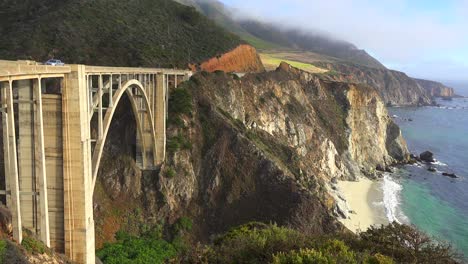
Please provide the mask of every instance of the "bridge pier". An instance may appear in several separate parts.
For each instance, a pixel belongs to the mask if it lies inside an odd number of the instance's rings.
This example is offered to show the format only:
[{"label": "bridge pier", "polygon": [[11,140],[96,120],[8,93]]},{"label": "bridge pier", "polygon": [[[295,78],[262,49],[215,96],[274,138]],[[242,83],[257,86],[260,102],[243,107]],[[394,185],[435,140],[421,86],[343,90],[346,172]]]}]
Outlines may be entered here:
[{"label": "bridge pier", "polygon": [[82,65],[73,65],[71,72],[65,80],[65,84],[62,91],[62,115],[63,137],[63,170],[64,192],[65,252],[65,254],[70,258],[78,263],[95,263],[95,245],[92,197],[93,192],[92,188],[91,151],[91,143],[89,117],[88,92],[86,88],[85,67]]}]

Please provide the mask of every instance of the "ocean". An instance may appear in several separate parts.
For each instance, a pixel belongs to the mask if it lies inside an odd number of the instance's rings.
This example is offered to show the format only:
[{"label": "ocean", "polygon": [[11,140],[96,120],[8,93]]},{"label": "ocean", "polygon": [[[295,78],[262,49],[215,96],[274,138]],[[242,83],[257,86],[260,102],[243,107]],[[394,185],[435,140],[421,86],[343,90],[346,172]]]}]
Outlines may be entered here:
[{"label": "ocean", "polygon": [[[437,172],[429,172],[426,165],[407,165],[392,174],[385,175],[382,185],[384,196],[384,204],[387,216],[390,221],[396,220],[401,223],[411,224],[440,241],[448,241],[461,253],[468,257],[468,98],[459,98],[452,101],[437,100],[441,107],[408,107],[390,108],[389,112],[400,127],[411,153],[418,154],[427,150],[433,152],[437,161],[430,165],[436,168]],[[468,96],[468,82],[466,85],[458,84],[452,84],[458,94]],[[453,172],[460,178],[454,179],[443,176],[442,172]]]}]

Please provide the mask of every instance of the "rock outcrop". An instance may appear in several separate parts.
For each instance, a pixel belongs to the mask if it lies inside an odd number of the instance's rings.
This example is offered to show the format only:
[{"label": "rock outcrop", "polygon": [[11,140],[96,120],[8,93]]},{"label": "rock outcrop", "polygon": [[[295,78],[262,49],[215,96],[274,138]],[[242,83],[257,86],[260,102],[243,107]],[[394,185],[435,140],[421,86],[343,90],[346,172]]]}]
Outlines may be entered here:
[{"label": "rock outcrop", "polygon": [[[336,203],[329,191],[331,182],[337,179],[354,179],[360,175],[373,175],[378,167],[384,168],[407,159],[408,152],[400,131],[389,116],[376,90],[366,85],[336,82],[323,79],[283,64],[275,71],[247,75],[242,78],[221,72],[211,74],[204,72],[195,75],[178,89],[188,89],[192,95],[193,112],[188,115],[169,115],[168,141],[185,139],[191,143],[182,148],[171,150],[158,175],[147,176],[134,173],[132,177],[122,177],[118,171],[99,176],[102,187],[97,193],[103,192],[112,202],[106,205],[95,198],[96,215],[103,215],[111,204],[132,201],[133,208],[143,208],[145,224],[163,218],[170,223],[185,215],[193,219],[197,239],[208,239],[210,235],[224,231],[233,226],[254,220],[294,225],[305,232],[326,233],[343,229],[336,219]],[[96,217],[96,230],[103,230],[105,222]],[[110,157],[110,162],[120,162]]]},{"label": "rock outcrop", "polygon": [[441,97],[450,98],[456,96],[453,88],[445,86],[445,85],[439,82],[432,81],[419,79],[415,79],[418,84],[422,87],[429,92],[432,97]]},{"label": "rock outcrop", "polygon": [[384,101],[388,105],[398,105],[400,106],[409,105],[413,106],[428,105],[432,104],[432,97],[430,92],[419,85],[417,81],[412,78],[408,77],[405,73],[392,70],[372,68],[348,63],[338,63],[318,62],[314,65],[331,70],[331,74],[326,75],[333,80],[367,84],[373,87],[377,90]]},{"label": "rock outcrop", "polygon": [[239,72],[243,73],[248,72],[261,72],[265,70],[263,65],[257,52],[255,48],[249,45],[243,44],[230,51],[222,55],[212,58],[197,65],[190,65],[190,68],[194,71],[204,71],[213,72],[218,70],[228,72]]},{"label": "rock outcrop", "polygon": [[428,151],[426,151],[420,154],[420,158],[422,161],[429,162],[435,162],[434,156],[432,152]]}]

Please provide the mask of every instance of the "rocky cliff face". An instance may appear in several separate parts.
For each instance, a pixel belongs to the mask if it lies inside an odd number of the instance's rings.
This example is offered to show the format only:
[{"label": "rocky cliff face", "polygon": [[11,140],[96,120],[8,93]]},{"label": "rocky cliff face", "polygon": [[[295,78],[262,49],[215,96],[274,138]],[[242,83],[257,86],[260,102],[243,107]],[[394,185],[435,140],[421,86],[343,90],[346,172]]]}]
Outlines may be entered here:
[{"label": "rocky cliff face", "polygon": [[263,65],[257,53],[256,49],[249,45],[243,44],[228,52],[222,55],[212,58],[197,65],[190,65],[190,68],[194,71],[204,71],[213,72],[218,70],[228,72],[260,72],[265,70]]},{"label": "rocky cliff face", "polygon": [[419,79],[415,79],[416,82],[427,91],[428,91],[431,96],[434,97],[453,97],[455,96],[455,92],[453,88],[445,86],[444,84],[438,82],[426,80]]},{"label": "rocky cliff face", "polygon": [[408,77],[405,73],[386,69],[379,69],[343,63],[337,63],[317,62],[319,63],[313,63],[320,67],[330,69],[335,73],[327,76],[333,80],[334,80],[368,84],[376,89],[386,104],[393,105],[411,105],[415,106],[420,105],[428,105],[432,104],[432,97],[429,91],[425,89],[414,79]]},{"label": "rocky cliff face", "polygon": [[[180,216],[187,215],[194,219],[197,239],[206,239],[212,234],[224,231],[231,226],[254,220],[291,224],[307,232],[320,233],[336,231],[343,228],[335,219],[335,201],[328,192],[330,181],[334,178],[353,179],[359,175],[373,175],[378,167],[385,167],[406,159],[408,155],[405,143],[398,128],[389,117],[384,103],[373,88],[363,85],[327,81],[284,64],[276,71],[248,75],[241,79],[233,75],[218,72],[213,74],[198,73],[180,89],[188,89],[192,94],[193,111],[189,114],[170,114],[169,120],[172,125],[168,129],[168,144],[174,146],[174,142],[180,142],[179,147],[172,147],[168,156],[158,175],[147,176],[133,172],[131,177],[122,177],[120,170],[103,170],[99,177],[102,195],[110,204],[106,205],[98,198],[94,198],[96,215],[108,215],[96,220],[96,230],[104,230],[106,221],[113,217],[108,207],[124,200],[138,208],[142,208],[146,224],[161,218],[173,223]],[[116,162],[114,157],[106,160]]]}]

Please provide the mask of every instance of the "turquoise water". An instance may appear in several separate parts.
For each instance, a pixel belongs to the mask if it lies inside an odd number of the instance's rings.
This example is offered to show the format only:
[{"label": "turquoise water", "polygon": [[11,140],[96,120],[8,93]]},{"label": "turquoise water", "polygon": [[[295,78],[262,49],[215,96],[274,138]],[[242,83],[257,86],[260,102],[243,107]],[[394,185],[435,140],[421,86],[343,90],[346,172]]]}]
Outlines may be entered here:
[{"label": "turquoise water", "polygon": [[[468,99],[463,98],[450,101],[438,101],[442,107],[400,108],[392,108],[388,110],[399,125],[412,153],[420,153],[426,150],[433,151],[438,162],[430,165],[437,168],[438,172],[434,173],[428,171],[426,166],[406,166],[393,177],[402,187],[399,197],[399,209],[405,217],[400,222],[408,222],[440,240],[451,242],[459,251],[468,256]],[[442,172],[455,172],[460,178],[455,180],[442,175]],[[460,94],[467,94],[468,90],[461,90]]]}]

